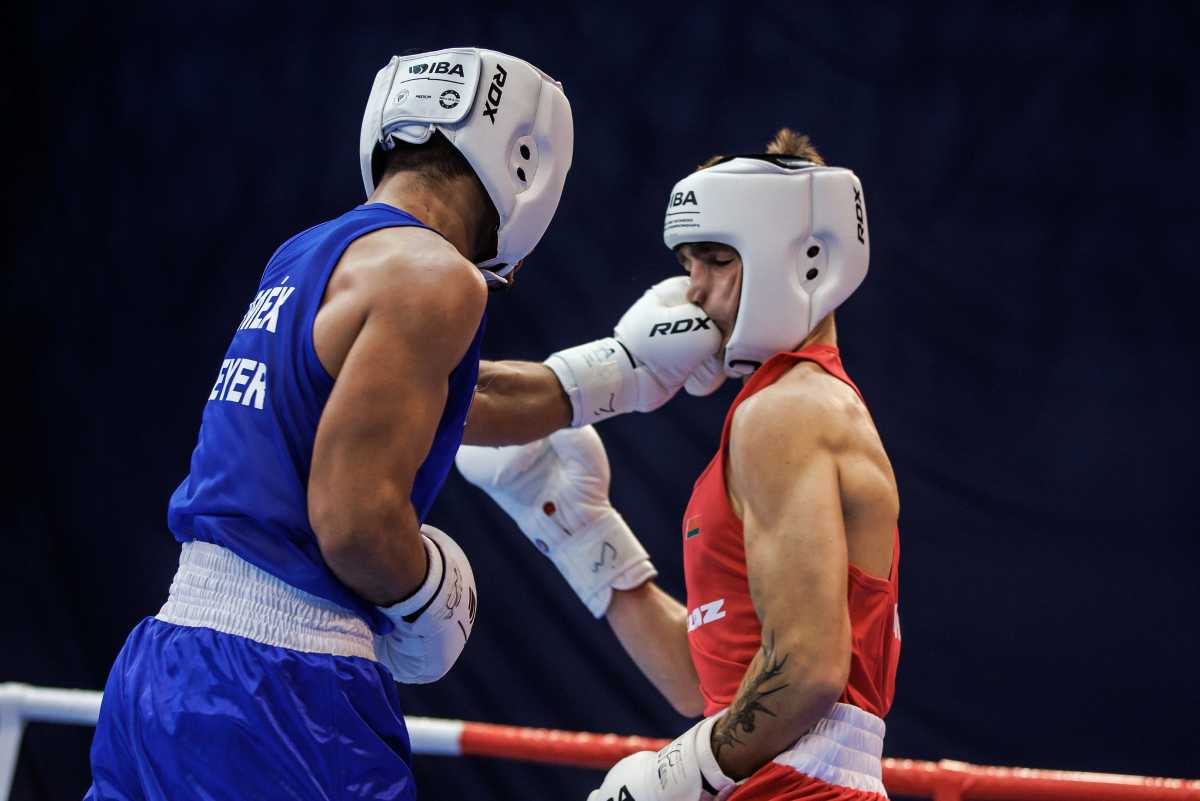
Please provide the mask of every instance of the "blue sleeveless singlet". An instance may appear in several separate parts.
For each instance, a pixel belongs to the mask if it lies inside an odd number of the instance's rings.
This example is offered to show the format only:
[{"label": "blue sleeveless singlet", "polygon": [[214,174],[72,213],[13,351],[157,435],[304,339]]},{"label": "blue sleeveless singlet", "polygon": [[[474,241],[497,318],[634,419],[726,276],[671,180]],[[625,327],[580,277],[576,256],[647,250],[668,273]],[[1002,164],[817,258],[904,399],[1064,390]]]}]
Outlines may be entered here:
[{"label": "blue sleeveless singlet", "polygon": [[[299,234],[284,243],[269,260],[255,297],[237,328],[203,412],[201,428],[188,475],[171,496],[167,524],[178,541],[200,540],[220,545],[297,588],[339,604],[361,616],[377,634],[386,634],[393,626],[382,613],[336,578],[323,559],[307,515],[307,488],[317,423],[335,382],[318,360],[313,343],[313,324],[331,274],[347,247],[360,236],[385,227],[426,226],[409,214],[384,204],[369,204]],[[454,460],[477,381],[480,344],[485,323],[482,319],[469,350],[449,377],[446,404],[430,450],[415,479],[411,498],[420,521],[424,520]]]}]

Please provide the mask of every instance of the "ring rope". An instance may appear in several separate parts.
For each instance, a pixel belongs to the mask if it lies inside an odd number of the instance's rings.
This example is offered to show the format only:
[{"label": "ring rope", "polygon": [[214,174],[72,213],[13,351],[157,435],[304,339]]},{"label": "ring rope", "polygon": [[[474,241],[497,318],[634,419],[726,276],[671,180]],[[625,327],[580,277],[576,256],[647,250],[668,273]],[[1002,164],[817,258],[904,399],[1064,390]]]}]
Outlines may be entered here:
[{"label": "ring rope", "polygon": [[[890,794],[956,801],[1200,801],[1200,781],[1101,773],[978,766],[950,760],[936,762],[889,758],[883,760],[883,780]],[[537,763],[604,769],[632,752],[662,748],[669,740],[634,736],[567,731],[420,717],[406,717],[414,755],[491,757]],[[7,801],[23,726],[27,721],[95,726],[102,696],[101,692],[45,688],[17,683],[1,683],[0,688],[0,801]]]}]

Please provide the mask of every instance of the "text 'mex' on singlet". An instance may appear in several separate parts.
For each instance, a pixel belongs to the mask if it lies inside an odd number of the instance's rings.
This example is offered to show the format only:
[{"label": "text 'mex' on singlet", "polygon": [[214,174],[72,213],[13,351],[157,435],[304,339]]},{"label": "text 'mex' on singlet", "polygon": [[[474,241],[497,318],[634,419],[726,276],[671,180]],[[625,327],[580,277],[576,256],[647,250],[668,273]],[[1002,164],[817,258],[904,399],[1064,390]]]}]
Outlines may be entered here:
[{"label": "text 'mex' on singlet", "polygon": [[[317,358],[312,338],[313,324],[331,273],[349,244],[361,236],[386,227],[428,227],[403,211],[381,204],[369,204],[299,234],[283,244],[269,260],[257,292],[235,332],[205,406],[189,473],[173,494],[168,509],[168,526],[178,541],[198,540],[221,545],[293,586],[336,603],[360,615],[380,635],[393,628],[385,616],[336,578],[324,561],[308,519],[307,488],[316,429],[334,381]],[[414,481],[412,499],[418,518],[423,522],[454,460],[477,381],[480,343],[484,325],[483,319],[465,356],[449,376],[447,400],[431,448]]]}]

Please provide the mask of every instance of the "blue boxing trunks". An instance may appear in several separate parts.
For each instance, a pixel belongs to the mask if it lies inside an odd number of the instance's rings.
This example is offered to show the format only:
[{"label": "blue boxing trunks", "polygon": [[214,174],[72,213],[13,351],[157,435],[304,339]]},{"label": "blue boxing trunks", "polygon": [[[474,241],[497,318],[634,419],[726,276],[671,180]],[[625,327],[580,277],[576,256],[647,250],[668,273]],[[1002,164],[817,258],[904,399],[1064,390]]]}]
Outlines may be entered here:
[{"label": "blue boxing trunks", "polygon": [[410,762],[410,743],[392,677],[374,658],[374,638],[366,622],[350,611],[291,586],[219,546],[203,542],[187,542],[166,604],[155,618],[144,619],[130,634],[108,677],[92,749],[93,783],[85,799],[248,801],[252,799],[384,799],[406,801],[416,797]]}]

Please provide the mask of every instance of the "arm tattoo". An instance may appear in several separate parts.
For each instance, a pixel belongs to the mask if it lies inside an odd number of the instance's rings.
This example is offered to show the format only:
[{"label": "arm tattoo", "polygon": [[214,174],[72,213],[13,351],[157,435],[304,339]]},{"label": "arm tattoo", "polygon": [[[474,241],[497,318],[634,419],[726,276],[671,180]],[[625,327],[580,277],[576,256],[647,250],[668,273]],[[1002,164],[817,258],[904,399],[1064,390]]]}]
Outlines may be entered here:
[{"label": "arm tattoo", "polygon": [[764,686],[780,675],[790,655],[784,655],[780,658],[775,649],[774,633],[770,631],[762,646],[762,659],[758,672],[743,685],[730,710],[715,725],[712,735],[712,741],[714,756],[719,756],[722,748],[743,744],[743,740],[739,738],[739,728],[743,734],[753,733],[756,725],[755,716],[760,712],[775,717],[774,713],[761,702],[769,696],[789,686],[787,682],[768,688]]}]

